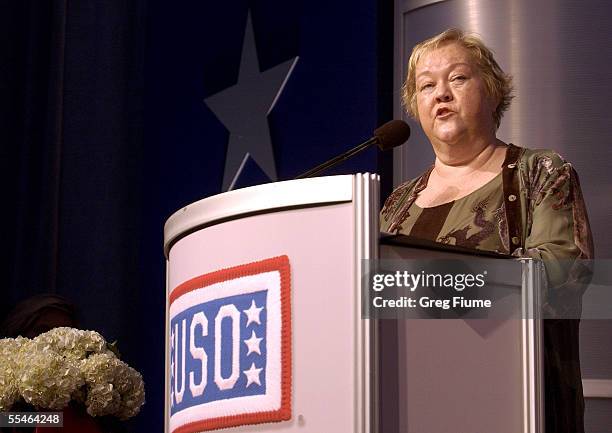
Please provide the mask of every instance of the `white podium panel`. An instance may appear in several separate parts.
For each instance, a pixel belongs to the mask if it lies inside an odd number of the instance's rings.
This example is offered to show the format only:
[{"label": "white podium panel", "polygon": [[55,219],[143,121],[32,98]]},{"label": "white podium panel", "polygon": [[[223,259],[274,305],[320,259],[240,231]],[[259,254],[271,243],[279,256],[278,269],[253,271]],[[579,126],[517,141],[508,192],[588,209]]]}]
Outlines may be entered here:
[{"label": "white podium panel", "polygon": [[[191,433],[227,428],[227,432],[401,433],[488,432],[543,433],[542,416],[540,330],[534,315],[534,283],[543,274],[539,263],[489,258],[492,269],[499,265],[508,270],[503,280],[493,282],[512,295],[502,297],[498,307],[513,312],[499,320],[412,319],[370,320],[361,318],[370,292],[362,278],[371,264],[364,260],[378,258],[378,176],[363,174],[279,182],[228,192],[189,205],[169,217],[164,229],[164,250],[167,259],[166,378],[165,433]],[[384,259],[409,259],[445,256],[457,258],[474,251],[439,250],[440,245],[386,244],[381,249]],[[263,262],[272,266],[256,272]]]},{"label": "white podium panel", "polygon": [[[369,226],[364,225],[363,197],[372,193],[366,185],[375,180],[370,176],[339,176],[332,178],[322,202],[298,203],[308,193],[313,197],[326,186],[318,179],[284,182],[288,184],[299,183],[303,193],[277,198],[273,204],[268,200],[256,200],[257,194],[265,198],[273,187],[279,195],[278,184],[247,188],[249,205],[242,207],[234,192],[228,194],[234,203],[238,202],[233,219],[206,206],[207,200],[223,208],[222,195],[196,203],[193,211],[188,207],[173,216],[166,225],[167,250],[167,297],[172,299],[175,288],[194,278],[221,270],[284,255],[288,257],[291,275],[292,411],[290,421],[232,427],[231,432],[365,432],[367,396],[368,389],[363,368],[367,342],[363,331],[368,321],[362,321],[360,314],[360,285],[358,277],[362,258],[367,258],[375,243],[370,241]],[[168,431],[188,431],[171,417],[169,378],[167,376],[166,410]],[[208,367],[212,369],[214,354],[208,353]],[[173,366],[173,360],[167,359],[167,374]],[[240,372],[248,369],[250,365],[240,365]],[[208,410],[205,404],[201,409]]]},{"label": "white podium panel", "polygon": [[[397,373],[388,378],[383,392],[390,390],[397,394],[395,401],[387,403],[396,405],[398,416],[392,426],[395,431],[409,433],[485,432],[508,433],[543,433],[542,367],[541,350],[541,320],[535,319],[534,301],[538,288],[534,287],[543,271],[541,264],[529,259],[507,259],[471,256],[457,252],[431,250],[383,245],[380,254],[383,260],[463,260],[488,270],[487,284],[479,297],[495,296],[488,318],[434,318],[424,313],[421,317],[394,321],[395,329],[389,328],[397,345],[393,352],[397,359]],[[436,296],[435,291],[421,290],[421,295]]]}]

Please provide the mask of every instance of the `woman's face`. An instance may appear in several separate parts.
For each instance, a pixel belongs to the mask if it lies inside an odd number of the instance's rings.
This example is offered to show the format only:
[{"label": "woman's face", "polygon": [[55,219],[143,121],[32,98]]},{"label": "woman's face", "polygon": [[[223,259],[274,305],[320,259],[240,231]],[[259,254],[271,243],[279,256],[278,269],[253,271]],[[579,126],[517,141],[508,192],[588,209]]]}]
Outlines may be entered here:
[{"label": "woman's face", "polygon": [[425,133],[434,146],[440,143],[451,145],[470,140],[489,138],[495,131],[493,116],[497,104],[488,94],[477,65],[468,51],[459,44],[451,42],[429,52],[421,57],[416,66],[417,107],[420,122]]}]

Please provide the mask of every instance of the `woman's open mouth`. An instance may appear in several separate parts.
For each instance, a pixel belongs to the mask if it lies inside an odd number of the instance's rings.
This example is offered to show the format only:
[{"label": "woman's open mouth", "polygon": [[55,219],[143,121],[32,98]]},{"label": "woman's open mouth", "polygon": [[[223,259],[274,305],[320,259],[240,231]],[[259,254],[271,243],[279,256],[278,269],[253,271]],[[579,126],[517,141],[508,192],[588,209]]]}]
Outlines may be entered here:
[{"label": "woman's open mouth", "polygon": [[440,119],[444,119],[449,117],[455,113],[451,110],[447,108],[441,108],[436,111],[436,118]]}]

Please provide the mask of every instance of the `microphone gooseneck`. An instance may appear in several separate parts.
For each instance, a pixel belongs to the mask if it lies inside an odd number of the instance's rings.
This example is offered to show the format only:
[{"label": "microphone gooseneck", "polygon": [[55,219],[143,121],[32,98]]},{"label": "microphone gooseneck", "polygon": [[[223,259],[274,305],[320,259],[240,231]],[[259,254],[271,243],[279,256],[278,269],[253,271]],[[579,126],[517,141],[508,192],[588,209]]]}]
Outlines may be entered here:
[{"label": "microphone gooseneck", "polygon": [[299,179],[311,177],[320,173],[348,159],[361,152],[372,145],[376,144],[381,150],[385,151],[391,149],[400,145],[407,141],[410,135],[410,128],[407,123],[401,120],[393,120],[384,124],[375,130],[373,137],[353,148],[321,164],[310,170],[295,177],[295,179]]}]

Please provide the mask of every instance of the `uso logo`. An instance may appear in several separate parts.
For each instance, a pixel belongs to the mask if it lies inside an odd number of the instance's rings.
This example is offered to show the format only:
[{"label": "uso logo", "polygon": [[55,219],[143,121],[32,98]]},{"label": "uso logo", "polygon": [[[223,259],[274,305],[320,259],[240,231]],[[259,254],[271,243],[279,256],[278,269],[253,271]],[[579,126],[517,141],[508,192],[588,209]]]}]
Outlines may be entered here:
[{"label": "uso logo", "polygon": [[289,420],[291,416],[291,338],[290,271],[288,256],[281,256],[214,272],[197,277],[178,286],[170,293],[170,323],[170,432],[175,433],[191,433],[239,425]]}]

